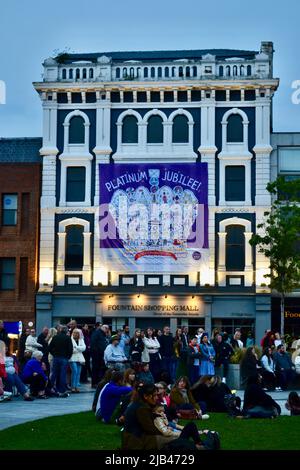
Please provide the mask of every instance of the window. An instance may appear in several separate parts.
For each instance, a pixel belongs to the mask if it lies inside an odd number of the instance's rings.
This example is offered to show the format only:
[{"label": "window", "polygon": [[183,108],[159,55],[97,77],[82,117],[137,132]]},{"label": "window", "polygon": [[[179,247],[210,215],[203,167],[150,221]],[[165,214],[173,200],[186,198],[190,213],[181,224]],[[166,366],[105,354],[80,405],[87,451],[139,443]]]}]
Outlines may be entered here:
[{"label": "window", "polygon": [[133,79],[134,77],[134,69],[132,66],[130,69],[130,78]]},{"label": "window", "polygon": [[69,144],[84,144],[85,140],[85,132],[84,121],[82,117],[78,116],[73,116],[70,121],[69,134]]},{"label": "window", "polygon": [[86,171],[86,167],[67,167],[67,177],[66,200],[68,202],[80,202],[85,201],[85,191]]},{"label": "window", "polygon": [[66,69],[63,69],[62,72],[62,79],[66,79],[67,77],[67,73]]},{"label": "window", "polygon": [[120,70],[119,66],[116,70],[116,78],[119,79],[120,77]]},{"label": "window", "polygon": [[82,78],[85,79],[87,78],[87,70],[88,69],[84,68],[82,74]]},{"label": "window", "polygon": [[226,239],[226,271],[243,271],[245,267],[245,236],[244,238],[245,227],[241,225],[228,225],[226,231],[227,234]]},{"label": "window", "polygon": [[137,102],[147,102],[147,93],[142,91],[141,92],[137,92]]},{"label": "window", "polygon": [[244,65],[241,65],[240,68],[240,75],[243,76],[244,76],[245,71],[244,70]]},{"label": "window", "polygon": [[225,171],[225,197],[226,201],[245,201],[245,166],[226,166]]},{"label": "window", "polygon": [[186,143],[189,141],[189,137],[188,120],[186,116],[182,115],[179,115],[174,118],[173,122],[172,137],[172,142],[175,143]]},{"label": "window", "polygon": [[183,77],[183,67],[179,67],[178,74],[179,77]]},{"label": "window", "polygon": [[193,77],[197,77],[197,66],[194,66],[192,67],[193,71]]},{"label": "window", "polygon": [[191,100],[192,102],[197,101],[201,101],[201,90],[192,90],[191,93]]},{"label": "window", "polygon": [[70,69],[69,72],[69,79],[73,79],[73,69]]},{"label": "window", "polygon": [[148,78],[148,69],[146,66],[144,69],[144,78]]},{"label": "window", "polygon": [[150,94],[151,102],[160,102],[160,92],[155,91],[151,91]]},{"label": "window", "polygon": [[15,258],[4,258],[0,259],[0,289],[3,290],[14,290],[15,288],[16,261]]},{"label": "window", "polygon": [[178,91],[177,96],[178,101],[181,102],[187,102],[188,100],[187,95],[187,91]]},{"label": "window", "polygon": [[230,101],[241,101],[241,91],[239,90],[230,90]]},{"label": "window", "polygon": [[226,66],[226,76],[230,76],[231,75],[230,70],[230,66]]},{"label": "window", "polygon": [[158,78],[161,78],[162,76],[162,67],[158,67]]},{"label": "window", "polygon": [[224,73],[224,68],[225,67],[221,66],[219,68],[219,76],[223,77]]},{"label": "window", "polygon": [[17,217],[18,199],[18,195],[16,194],[4,194],[2,197],[2,225],[7,226],[13,226],[17,225]]},{"label": "window", "polygon": [[185,70],[186,76],[187,78],[191,77],[190,67],[188,65]]},{"label": "window", "polygon": [[66,245],[65,268],[67,270],[82,270],[83,266],[83,233],[84,227],[80,225],[74,225],[72,226],[67,226],[66,231]]},{"label": "window", "polygon": [[80,79],[80,70],[78,67],[76,70],[76,79]]},{"label": "window", "polygon": [[233,67],[233,76],[237,76],[238,75],[237,71],[238,72],[237,66],[235,64]]},{"label": "window", "polygon": [[137,118],[134,116],[126,116],[123,120],[122,133],[122,143],[138,143],[138,133]]},{"label": "window", "polygon": [[239,143],[243,142],[243,122],[242,117],[238,114],[233,114],[228,118],[227,127],[227,142],[232,143]]},{"label": "window", "polygon": [[251,69],[251,65],[248,65],[247,68],[247,76],[251,76],[252,70]]},{"label": "window", "polygon": [[151,78],[155,78],[155,68],[153,67],[151,67]]},{"label": "window", "polygon": [[279,172],[281,173],[296,174],[300,175],[300,147],[288,147],[286,148],[279,148]]},{"label": "window", "polygon": [[172,67],[172,77],[175,77],[176,73],[176,67]]},{"label": "window", "polygon": [[123,68],[123,78],[127,78],[127,69],[125,68]]},{"label": "window", "polygon": [[159,116],[151,116],[148,121],[147,130],[147,143],[163,143],[163,129],[162,118]]},{"label": "window", "polygon": [[90,68],[89,71],[89,78],[92,79],[94,78],[94,72],[93,68]]},{"label": "window", "polygon": [[123,98],[124,102],[133,102],[133,92],[129,91],[127,91],[123,93]]},{"label": "window", "polygon": [[169,76],[169,67],[165,67],[165,77],[168,78]]}]

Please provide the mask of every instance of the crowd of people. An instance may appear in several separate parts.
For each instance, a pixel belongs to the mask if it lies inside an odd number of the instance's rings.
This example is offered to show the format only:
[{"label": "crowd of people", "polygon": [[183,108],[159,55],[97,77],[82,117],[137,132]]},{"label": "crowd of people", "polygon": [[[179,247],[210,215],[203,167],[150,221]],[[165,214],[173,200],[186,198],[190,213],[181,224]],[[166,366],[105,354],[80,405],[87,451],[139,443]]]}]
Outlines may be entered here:
[{"label": "crowd of people", "polygon": [[[281,408],[266,391],[284,390],[293,384],[299,372],[300,340],[294,340],[292,356],[286,349],[283,338],[277,333],[266,331],[259,348],[254,345],[253,335],[248,335],[244,344],[239,328],[230,336],[224,331],[214,330],[211,336],[200,327],[195,335],[189,335],[188,327],[178,328],[173,337],[168,325],[158,332],[151,327],[145,330],[137,329],[131,336],[128,325],[112,334],[108,325],[97,323],[92,331],[87,324],[79,328],[74,319],[67,325],[58,325],[54,328],[44,327],[38,338],[34,329],[26,328],[20,337],[16,355],[10,352],[9,340],[0,321],[0,401],[10,400],[17,394],[27,401],[52,397],[67,398],[70,393],[80,393],[81,384],[91,382],[91,387],[96,389],[93,406],[96,417],[106,423],[115,423],[124,426],[123,441],[124,448],[149,448],[154,445],[157,449],[176,441],[178,445],[189,442],[197,449],[217,445],[217,436],[208,431],[201,436],[194,426],[180,427],[177,419],[209,419],[209,412],[226,412],[238,418],[261,417],[274,417],[280,414]],[[231,357],[242,349],[241,374],[245,390],[242,409],[240,400],[226,384]],[[286,407],[293,414],[300,414],[300,399],[296,391],[291,391]]]}]

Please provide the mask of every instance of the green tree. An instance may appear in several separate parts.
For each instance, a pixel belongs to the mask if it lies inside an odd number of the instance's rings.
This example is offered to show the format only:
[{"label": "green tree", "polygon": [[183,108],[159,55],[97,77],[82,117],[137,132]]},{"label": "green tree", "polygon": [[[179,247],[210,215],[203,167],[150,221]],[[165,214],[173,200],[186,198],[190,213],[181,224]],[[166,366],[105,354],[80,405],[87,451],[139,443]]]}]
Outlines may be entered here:
[{"label": "green tree", "polygon": [[288,181],[283,177],[278,177],[276,181],[268,184],[267,189],[273,198],[273,201],[270,212],[264,212],[265,220],[259,225],[260,233],[252,236],[250,243],[253,246],[257,246],[259,252],[264,254],[269,260],[270,274],[264,275],[270,279],[270,288],[278,292],[281,298],[280,309],[281,314],[280,325],[281,334],[284,335],[284,320],[285,300],[286,294],[291,292],[300,285],[300,245],[299,241],[300,229],[300,179]]}]

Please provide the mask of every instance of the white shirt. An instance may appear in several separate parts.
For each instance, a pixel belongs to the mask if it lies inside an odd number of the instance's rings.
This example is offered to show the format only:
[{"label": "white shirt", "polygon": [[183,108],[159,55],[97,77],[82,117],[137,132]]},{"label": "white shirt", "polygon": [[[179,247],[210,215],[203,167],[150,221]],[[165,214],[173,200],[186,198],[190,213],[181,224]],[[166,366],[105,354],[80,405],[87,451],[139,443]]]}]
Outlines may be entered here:
[{"label": "white shirt", "polygon": [[160,344],[157,338],[146,338],[145,336],[144,341],[145,347],[146,347],[149,353],[149,354],[153,354],[159,351],[160,347]]}]

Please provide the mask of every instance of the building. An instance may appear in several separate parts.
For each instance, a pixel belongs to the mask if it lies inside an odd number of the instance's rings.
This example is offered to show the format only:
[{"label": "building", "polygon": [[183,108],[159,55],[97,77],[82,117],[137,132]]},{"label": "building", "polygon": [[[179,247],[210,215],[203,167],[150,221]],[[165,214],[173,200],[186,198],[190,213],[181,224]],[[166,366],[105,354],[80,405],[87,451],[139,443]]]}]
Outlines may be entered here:
[{"label": "building", "polygon": [[8,331],[15,332],[15,323],[20,321],[27,326],[29,322],[35,323],[35,298],[38,276],[38,259],[40,187],[41,159],[39,152],[42,142],[42,138],[0,138],[0,199],[1,203],[0,220],[0,318],[4,321]]},{"label": "building", "polygon": [[[300,133],[295,133],[281,132],[279,133],[272,133],[271,138],[271,144],[273,149],[271,155],[271,180],[274,181],[279,175],[284,177],[288,180],[298,179],[300,176]],[[285,301],[285,332],[290,334],[293,336],[300,336],[300,289],[296,289],[295,291],[287,295]],[[280,329],[280,298],[274,294],[272,296],[272,329],[279,331]]]},{"label": "building", "polygon": [[[233,50],[158,51],[140,52],[112,52],[84,54],[61,54],[54,59],[45,59],[43,81],[33,83],[42,101],[44,120],[43,144],[40,151],[43,160],[41,215],[39,289],[37,296],[37,327],[76,318],[81,322],[105,321],[116,328],[128,322],[132,332],[135,327],[160,326],[169,323],[173,331],[181,325],[226,328],[230,334],[236,327],[242,327],[245,334],[252,329],[260,338],[271,321],[271,299],[264,277],[269,263],[248,242],[271,201],[265,188],[270,178],[270,139],[272,120],[272,97],[278,86],[278,79],[273,78],[273,43],[263,41],[259,51]],[[169,238],[154,235],[161,232],[164,219],[151,214],[145,229],[151,231],[151,237],[133,241],[121,237],[123,208],[130,212],[134,203],[143,202],[146,207],[158,201],[163,208],[176,204],[182,209],[188,200],[190,205],[198,204],[200,213],[195,210],[180,237],[173,233],[178,224],[169,224],[173,231]],[[109,219],[117,233],[104,240],[101,225],[103,204],[110,204],[116,209]],[[188,239],[189,231],[199,222],[195,246]],[[144,216],[139,219],[141,227],[145,220]]]}]

